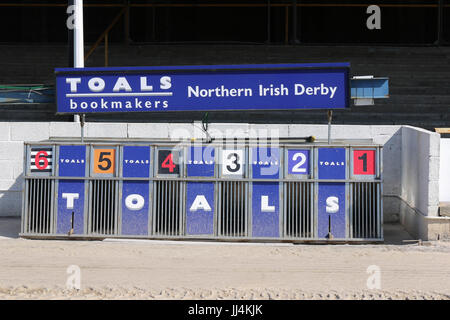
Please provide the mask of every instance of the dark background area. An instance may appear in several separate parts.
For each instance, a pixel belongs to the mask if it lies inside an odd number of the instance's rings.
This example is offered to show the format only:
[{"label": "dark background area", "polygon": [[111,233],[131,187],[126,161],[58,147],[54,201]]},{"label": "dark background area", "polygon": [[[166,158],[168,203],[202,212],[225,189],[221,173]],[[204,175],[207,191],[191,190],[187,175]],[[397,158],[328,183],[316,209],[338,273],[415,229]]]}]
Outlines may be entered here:
[{"label": "dark background area", "polygon": [[[351,1],[297,0],[243,0],[239,1],[221,0],[186,0],[166,1],[144,0],[85,0],[85,39],[87,43],[94,42],[128,2],[129,8],[129,32],[124,27],[124,19],[120,19],[110,34],[110,42],[120,42],[127,38],[135,43],[167,43],[206,42],[257,43],[290,44],[294,43],[313,44],[379,44],[402,45],[426,45],[435,44],[438,39],[438,9],[440,1],[444,18],[441,28],[441,43],[447,45],[450,41],[450,0],[399,0],[380,1],[356,0]],[[67,43],[67,30],[65,26],[67,1],[53,0],[3,0],[0,4],[0,43]],[[365,11],[370,4],[378,4],[381,9],[382,30],[367,30],[366,21],[369,16]],[[126,38],[125,32],[130,33]]]},{"label": "dark background area", "polygon": [[[390,95],[389,99],[378,99],[375,106],[352,106],[347,110],[335,110],[332,121],[337,124],[408,124],[430,129],[450,126],[450,0],[384,0],[374,2],[370,0],[185,0],[84,0],[85,44],[86,66],[137,66],[194,65],[271,63],[346,62],[351,63],[351,75],[371,75],[390,78]],[[54,68],[72,66],[66,21],[68,0],[0,0],[0,85],[23,84],[54,84]],[[209,112],[209,122],[288,123],[327,123],[326,110],[281,110],[268,112]],[[56,103],[38,104],[4,104],[0,105],[0,121],[72,121],[73,115],[56,115]],[[199,121],[206,115],[202,112],[147,112],[120,114],[95,114],[87,116],[87,121],[140,122],[184,122]],[[366,27],[367,7],[373,3],[381,7],[381,30],[370,30]],[[108,34],[109,52],[103,41],[88,55],[93,45],[118,15],[123,13]]]}]

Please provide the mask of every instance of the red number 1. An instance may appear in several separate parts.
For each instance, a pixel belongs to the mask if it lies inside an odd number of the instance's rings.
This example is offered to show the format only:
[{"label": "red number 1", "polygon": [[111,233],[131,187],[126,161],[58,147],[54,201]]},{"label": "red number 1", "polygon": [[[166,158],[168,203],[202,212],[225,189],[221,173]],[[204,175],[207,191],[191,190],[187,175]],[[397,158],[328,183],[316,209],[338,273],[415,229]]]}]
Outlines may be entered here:
[{"label": "red number 1", "polygon": [[176,166],[173,162],[173,155],[174,154],[170,153],[163,162],[161,166],[163,168],[168,168],[169,170],[169,172],[173,172]]}]

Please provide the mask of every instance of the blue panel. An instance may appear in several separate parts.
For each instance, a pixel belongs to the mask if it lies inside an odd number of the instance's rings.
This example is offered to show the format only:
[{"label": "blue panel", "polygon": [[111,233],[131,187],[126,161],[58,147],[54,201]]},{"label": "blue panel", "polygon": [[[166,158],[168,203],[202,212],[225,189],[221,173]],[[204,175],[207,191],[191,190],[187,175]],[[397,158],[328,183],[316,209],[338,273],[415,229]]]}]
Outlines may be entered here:
[{"label": "blue panel", "polygon": [[187,198],[186,217],[187,235],[214,235],[214,183],[210,182],[187,182]]},{"label": "blue panel", "polygon": [[57,228],[57,234],[67,234],[70,230],[72,226],[71,222],[72,220],[72,212],[74,215],[73,225],[74,227],[74,234],[83,234],[84,228],[84,212],[85,190],[85,182],[82,180],[60,180],[58,186]]},{"label": "blue panel", "polygon": [[389,98],[389,82],[388,78],[374,78],[372,79],[351,79],[351,98]]},{"label": "blue panel", "polygon": [[345,148],[318,148],[318,175],[319,179],[346,179],[346,152]]},{"label": "blue panel", "polygon": [[318,238],[324,238],[328,236],[329,229],[334,238],[344,238],[345,236],[346,225],[345,190],[345,183],[319,183],[318,192]]},{"label": "blue panel", "polygon": [[265,182],[253,182],[252,207],[252,237],[266,237],[279,238],[279,183]]},{"label": "blue panel", "polygon": [[280,148],[259,148],[252,148],[252,166],[253,178],[258,179],[279,179],[280,157]]},{"label": "blue panel", "polygon": [[85,177],[86,150],[86,146],[60,146],[59,153],[59,176],[72,177]]},{"label": "blue panel", "polygon": [[146,181],[123,181],[122,198],[122,235],[148,235],[148,222],[149,200],[149,183]]},{"label": "blue panel", "polygon": [[58,113],[126,112],[161,111],[250,110],[268,110],[318,108],[335,109],[349,107],[349,65],[344,63],[337,64],[313,64],[208,66],[143,68],[108,68],[56,69],[57,97]]},{"label": "blue panel", "polygon": [[149,177],[150,167],[150,147],[144,146],[124,146],[123,151],[123,177]]},{"label": "blue panel", "polygon": [[[85,191],[85,181],[81,180],[60,180],[58,184],[57,228],[57,234],[67,234],[72,227],[71,221],[73,212],[74,216],[73,226],[74,228],[74,234],[83,234],[84,228],[84,213]],[[86,173],[86,146],[60,146],[59,153],[59,176],[64,177],[84,177]]]},{"label": "blue panel", "polygon": [[214,159],[215,153],[215,149],[210,146],[206,147],[191,147],[188,149],[187,170],[187,175],[190,177],[213,177],[214,175],[215,160]]}]

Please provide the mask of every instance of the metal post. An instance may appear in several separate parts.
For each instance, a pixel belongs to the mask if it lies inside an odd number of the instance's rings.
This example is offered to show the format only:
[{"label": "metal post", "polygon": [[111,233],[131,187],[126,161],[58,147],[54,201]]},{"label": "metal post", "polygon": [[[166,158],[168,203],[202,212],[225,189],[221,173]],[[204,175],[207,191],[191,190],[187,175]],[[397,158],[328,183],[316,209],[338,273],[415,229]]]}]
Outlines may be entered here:
[{"label": "metal post", "polygon": [[[73,66],[74,58],[74,30],[68,26],[68,67],[72,67]],[[69,0],[68,2],[68,6],[70,7],[74,5],[74,0]]]},{"label": "metal post", "polygon": [[128,0],[124,0],[124,6],[126,7],[126,11],[124,15],[124,43],[125,45],[129,45],[130,41],[130,5],[129,7],[130,1]]},{"label": "metal post", "polygon": [[[83,0],[74,0],[75,12],[74,10],[75,15],[74,38],[73,36],[74,44],[74,68],[84,68],[84,37],[83,6]],[[74,122],[80,122],[80,118],[79,115],[74,115]]]},{"label": "metal post", "polygon": [[443,44],[443,33],[444,29],[443,27],[444,23],[443,22],[444,16],[443,11],[444,13],[444,0],[439,0],[438,3],[438,10],[437,29],[437,38],[436,43],[438,46]]},{"label": "metal post", "polygon": [[108,40],[109,36],[108,38],[109,33],[106,33],[105,36],[104,40],[105,42],[105,67],[108,67],[108,44],[109,38]]},{"label": "metal post", "polygon": [[292,44],[295,44],[299,42],[297,39],[297,0],[293,0],[292,3],[292,16],[293,14],[292,23],[292,41],[291,39]]},{"label": "metal post", "polygon": [[267,44],[270,44],[271,40],[271,4],[270,0],[268,0],[267,3]]},{"label": "metal post", "polygon": [[82,114],[81,117],[80,125],[81,131],[81,143],[84,143],[84,132],[85,118],[85,114]]},{"label": "metal post", "polygon": [[75,10],[75,18],[74,41],[74,68],[84,68],[84,33],[83,10],[83,0],[74,0]]},{"label": "metal post", "polygon": [[332,110],[328,110],[327,114],[328,116],[328,144],[331,144],[331,130],[332,114]]}]

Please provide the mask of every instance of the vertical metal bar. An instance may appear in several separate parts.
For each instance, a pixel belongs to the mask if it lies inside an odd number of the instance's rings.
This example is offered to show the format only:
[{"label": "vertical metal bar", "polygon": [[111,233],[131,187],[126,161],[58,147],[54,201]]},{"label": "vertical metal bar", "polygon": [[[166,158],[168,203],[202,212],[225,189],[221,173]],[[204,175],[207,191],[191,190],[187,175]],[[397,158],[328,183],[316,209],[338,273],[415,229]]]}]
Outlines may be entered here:
[{"label": "vertical metal bar", "polygon": [[30,191],[30,203],[28,215],[29,215],[29,222],[27,228],[30,233],[32,232],[32,227],[34,223],[34,213],[35,199],[34,180],[35,179],[30,179],[31,188]]},{"label": "vertical metal bar", "polygon": [[43,180],[41,179],[39,179],[39,216],[37,228],[38,233],[42,233],[42,229],[43,211],[43,196],[42,198],[43,190]]},{"label": "vertical metal bar", "polygon": [[289,8],[287,5],[285,8],[285,31],[284,29],[285,35],[285,45],[288,45],[289,43]]},{"label": "vertical metal bar", "polygon": [[293,20],[292,23],[292,43],[294,44],[298,42],[297,37],[297,0],[293,0],[292,3]]},{"label": "vertical metal bar", "polygon": [[238,188],[238,182],[236,181],[234,182],[233,183],[233,191],[232,195],[233,199],[233,210],[234,224],[233,222],[234,228],[234,236],[237,236],[238,234],[238,222],[237,209],[236,192],[238,191],[237,186]]},{"label": "vertical metal bar", "polygon": [[437,31],[437,37],[436,44],[439,46],[443,44],[444,24],[444,0],[438,0],[438,8]]},{"label": "vertical metal bar", "polygon": [[267,0],[267,44],[270,44],[271,40],[271,1],[269,0]]}]

